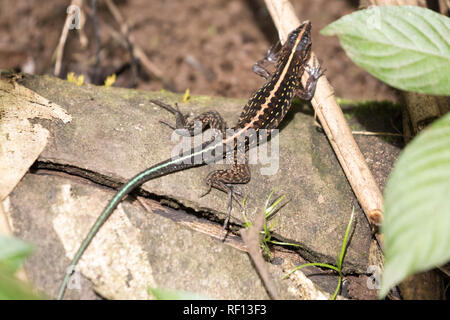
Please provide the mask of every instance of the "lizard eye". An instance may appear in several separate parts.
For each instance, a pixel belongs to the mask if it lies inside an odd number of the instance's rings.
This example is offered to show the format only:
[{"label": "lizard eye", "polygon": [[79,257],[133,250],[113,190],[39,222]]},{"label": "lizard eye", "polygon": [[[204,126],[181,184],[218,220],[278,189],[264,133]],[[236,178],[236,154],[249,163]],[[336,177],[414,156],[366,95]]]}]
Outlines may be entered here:
[{"label": "lizard eye", "polygon": [[307,46],[305,45],[309,44],[310,40],[309,36],[304,36],[301,41],[302,45]]},{"label": "lizard eye", "polygon": [[307,51],[307,50],[311,43],[310,38],[309,36],[305,35],[301,40],[296,49],[296,51]]},{"label": "lizard eye", "polygon": [[292,32],[289,36],[288,40],[291,45],[294,45],[297,37],[297,34],[294,32]]}]

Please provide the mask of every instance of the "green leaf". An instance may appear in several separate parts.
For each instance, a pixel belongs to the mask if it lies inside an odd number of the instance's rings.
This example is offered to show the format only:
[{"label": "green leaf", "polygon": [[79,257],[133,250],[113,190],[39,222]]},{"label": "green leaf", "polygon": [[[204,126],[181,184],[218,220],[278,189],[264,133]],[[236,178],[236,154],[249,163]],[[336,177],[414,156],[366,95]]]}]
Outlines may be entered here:
[{"label": "green leaf", "polygon": [[149,287],[148,290],[157,300],[210,300],[210,298],[205,297],[198,294],[189,292],[159,288],[153,288]]},{"label": "green leaf", "polygon": [[450,94],[450,19],[445,16],[424,8],[413,6],[381,6],[355,12],[336,21],[321,30],[322,35],[337,35],[348,56],[358,65],[366,70],[374,76],[394,87],[404,90],[430,94],[445,95]]},{"label": "green leaf", "polygon": [[385,189],[385,213],[382,228],[384,235],[385,268],[381,285],[380,296],[384,297],[390,288],[408,276],[441,265],[450,260],[450,112],[426,129],[407,146],[396,163]]},{"label": "green leaf", "polygon": [[0,300],[28,300],[41,299],[45,298],[34,293],[33,289],[26,284],[15,278],[11,272],[10,267],[0,263]]},{"label": "green leaf", "polygon": [[1,263],[9,267],[13,272],[19,268],[23,262],[26,257],[33,251],[33,246],[21,240],[16,238],[6,237],[0,235],[0,263]]},{"label": "green leaf", "polygon": [[45,298],[35,293],[33,289],[28,285],[14,277],[14,273],[22,264],[24,260],[33,250],[33,246],[17,238],[6,237],[0,235],[0,300],[21,300],[40,299]]}]

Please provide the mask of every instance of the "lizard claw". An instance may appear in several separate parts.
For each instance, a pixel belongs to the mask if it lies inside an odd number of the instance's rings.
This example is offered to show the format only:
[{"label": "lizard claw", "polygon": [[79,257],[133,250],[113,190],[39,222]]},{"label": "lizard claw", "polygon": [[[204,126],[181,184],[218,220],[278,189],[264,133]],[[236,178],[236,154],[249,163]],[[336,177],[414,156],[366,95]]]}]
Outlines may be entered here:
[{"label": "lizard claw", "polygon": [[165,121],[161,120],[159,120],[160,123],[165,125],[172,129],[172,130],[176,130],[177,128]]},{"label": "lizard claw", "polygon": [[201,198],[209,194],[212,188],[212,187],[209,183],[208,186],[208,190],[204,193],[199,196]]},{"label": "lizard claw", "polygon": [[174,126],[164,121],[160,120],[159,122],[165,125],[166,125],[173,130],[179,130],[177,133],[182,136],[191,136],[190,132],[186,130],[186,120],[187,116],[182,114],[179,108],[177,103],[175,103],[175,108],[169,105],[158,100],[151,100],[149,101],[153,103],[175,115],[176,121],[176,125]]},{"label": "lizard claw", "polygon": [[325,73],[326,69],[321,67],[320,62],[318,65],[316,59],[314,59],[313,62],[313,66],[306,64],[305,69],[306,72],[312,77],[316,80],[320,78]]}]

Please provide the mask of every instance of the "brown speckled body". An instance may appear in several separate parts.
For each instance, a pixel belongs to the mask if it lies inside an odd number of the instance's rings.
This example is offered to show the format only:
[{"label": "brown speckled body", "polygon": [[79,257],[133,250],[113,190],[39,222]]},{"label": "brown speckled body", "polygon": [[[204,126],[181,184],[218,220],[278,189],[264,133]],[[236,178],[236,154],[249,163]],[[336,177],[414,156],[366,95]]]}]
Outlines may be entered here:
[{"label": "brown speckled body", "polygon": [[277,128],[291,106],[295,93],[301,88],[300,79],[305,69],[306,64],[310,58],[310,48],[311,44],[310,33],[311,24],[307,21],[291,33],[279,54],[276,70],[270,77],[263,87],[258,90],[250,99],[243,109],[237,125],[239,128],[270,129]]},{"label": "brown speckled body", "polygon": [[[310,67],[306,64],[310,60],[311,46],[311,23],[307,21],[291,32],[287,40],[278,53],[274,54],[269,50],[271,59],[267,56],[256,64],[256,72],[267,78],[267,82],[258,91],[254,93],[245,106],[231,136],[225,136],[226,125],[219,113],[212,111],[203,113],[189,121],[185,121],[184,116],[177,110],[158,101],[152,101],[176,115],[176,128],[186,128],[191,136],[207,127],[220,130],[224,138],[221,142],[223,151],[231,144],[235,162],[229,169],[212,171],[207,177],[207,185],[226,192],[230,192],[232,184],[247,183],[250,179],[250,172],[245,153],[250,148],[249,141],[258,141],[251,136],[258,134],[259,129],[269,129],[267,133],[270,134],[270,129],[276,129],[289,110],[295,95],[303,99],[308,100],[312,98],[318,78],[323,74],[320,67]],[[172,168],[176,165],[178,170],[188,168],[189,165],[172,164],[163,168],[164,174],[171,173]],[[272,75],[261,65],[266,60],[277,65]],[[306,70],[310,76],[305,87],[302,87],[300,79]],[[211,152],[218,144],[204,144],[203,153]],[[215,154],[215,158],[223,158],[225,154]],[[244,150],[244,152],[237,152],[237,150]]]},{"label": "brown speckled body", "polygon": [[[307,100],[313,96],[316,83],[321,74],[320,67],[312,69],[306,87],[302,88],[300,80],[305,70],[310,57],[311,47],[311,41],[310,32],[311,26],[310,22],[305,22],[289,34],[287,41],[282,47],[276,58],[277,63],[275,71],[271,76],[267,70],[263,69],[264,73],[268,75],[267,82],[250,99],[243,109],[235,129],[235,134],[225,139],[223,143],[227,144],[234,139],[234,150],[239,149],[240,144],[245,143],[244,149],[248,150],[252,134],[257,134],[260,129],[276,129],[290,108],[295,94]],[[247,183],[250,179],[250,171],[244,155],[235,152],[235,162],[229,169],[212,171],[208,176],[207,181],[208,185],[226,192],[230,190],[230,184]],[[245,139],[238,139],[245,135]]]}]

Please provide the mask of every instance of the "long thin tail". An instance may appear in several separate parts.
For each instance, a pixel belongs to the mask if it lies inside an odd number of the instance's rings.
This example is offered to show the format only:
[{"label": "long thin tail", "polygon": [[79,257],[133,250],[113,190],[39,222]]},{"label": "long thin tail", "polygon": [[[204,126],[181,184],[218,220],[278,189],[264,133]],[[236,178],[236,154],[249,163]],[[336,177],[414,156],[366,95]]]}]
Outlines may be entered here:
[{"label": "long thin tail", "polygon": [[58,293],[57,299],[61,300],[64,294],[70,276],[73,272],[76,265],[86,249],[100,228],[112,213],[125,196],[132,192],[135,188],[152,179],[174,172],[199,165],[181,163],[182,159],[175,160],[169,159],[147,169],[138,174],[122,186],[103,211],[91,228],[88,234],[81,244],[70,265],[66,271],[64,279]]}]

